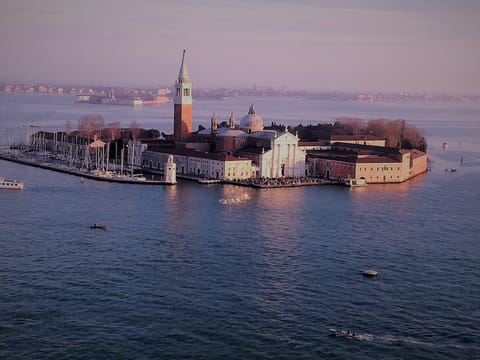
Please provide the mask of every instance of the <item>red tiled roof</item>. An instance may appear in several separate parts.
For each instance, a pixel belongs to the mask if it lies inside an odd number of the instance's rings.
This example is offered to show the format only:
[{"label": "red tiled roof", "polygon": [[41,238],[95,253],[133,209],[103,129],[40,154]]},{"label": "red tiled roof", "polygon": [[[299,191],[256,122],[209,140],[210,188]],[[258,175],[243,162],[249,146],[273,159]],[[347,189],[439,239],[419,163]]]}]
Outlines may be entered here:
[{"label": "red tiled roof", "polygon": [[412,149],[408,151],[411,153],[411,158],[416,158],[426,155],[426,153],[417,149]]},{"label": "red tiled roof", "polygon": [[401,162],[397,160],[392,158],[379,156],[375,156],[371,157],[362,157],[358,158],[356,162],[359,163],[399,163]]},{"label": "red tiled roof", "polygon": [[307,142],[299,141],[298,145],[299,147],[310,146],[318,146],[329,145],[329,142],[327,141],[308,142]]},{"label": "red tiled roof", "polygon": [[244,161],[250,159],[244,158],[231,156],[231,155],[212,153],[185,149],[163,148],[159,148],[150,150],[149,151],[182,156],[188,156],[208,159],[220,161]]},{"label": "red tiled roof", "polygon": [[330,135],[330,140],[340,141],[341,140],[355,141],[356,140],[386,140],[373,135]]}]

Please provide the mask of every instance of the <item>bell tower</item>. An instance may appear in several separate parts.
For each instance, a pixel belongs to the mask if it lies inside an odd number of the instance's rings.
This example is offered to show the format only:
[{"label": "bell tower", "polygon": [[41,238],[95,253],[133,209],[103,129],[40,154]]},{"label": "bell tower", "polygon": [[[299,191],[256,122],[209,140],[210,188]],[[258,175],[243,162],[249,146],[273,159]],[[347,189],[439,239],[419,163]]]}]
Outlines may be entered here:
[{"label": "bell tower", "polygon": [[191,95],[192,86],[189,79],[185,58],[185,50],[183,50],[182,60],[178,78],[175,84],[176,91],[174,101],[174,141],[182,141],[187,139],[192,131],[192,93]]}]

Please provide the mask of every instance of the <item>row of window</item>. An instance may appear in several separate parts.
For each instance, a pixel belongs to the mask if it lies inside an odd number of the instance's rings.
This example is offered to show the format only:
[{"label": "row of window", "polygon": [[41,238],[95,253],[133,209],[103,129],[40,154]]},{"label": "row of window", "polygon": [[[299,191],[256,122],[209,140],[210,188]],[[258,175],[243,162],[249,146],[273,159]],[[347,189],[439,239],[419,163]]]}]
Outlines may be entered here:
[{"label": "row of window", "polygon": [[[399,179],[400,179],[400,176],[397,175],[396,178]],[[373,179],[373,176],[370,176],[369,179]],[[393,179],[393,177],[391,174],[390,179]],[[376,179],[379,179],[379,176],[376,176]]]},{"label": "row of window", "polygon": [[[378,171],[382,170],[383,171],[388,171],[388,170],[392,171],[395,169],[392,167],[384,166],[382,167],[377,167],[376,170]],[[367,167],[362,168],[361,166],[359,169],[359,171],[367,171]],[[372,171],[375,169],[372,167],[369,169]],[[400,167],[398,167],[397,170],[400,171]]]}]

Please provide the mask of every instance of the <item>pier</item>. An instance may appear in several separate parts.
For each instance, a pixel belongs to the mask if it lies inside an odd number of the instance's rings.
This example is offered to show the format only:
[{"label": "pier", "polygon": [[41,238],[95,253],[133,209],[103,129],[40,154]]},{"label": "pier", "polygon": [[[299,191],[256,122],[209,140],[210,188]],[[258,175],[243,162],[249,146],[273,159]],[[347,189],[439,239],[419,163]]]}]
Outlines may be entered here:
[{"label": "pier", "polygon": [[0,159],[25,165],[44,169],[77,176],[82,178],[86,178],[98,181],[129,184],[148,185],[174,185],[161,180],[141,180],[130,177],[112,177],[97,175],[84,170],[70,167],[59,163],[51,162],[39,162],[34,159],[31,159],[27,157],[23,157],[15,154],[0,152]]}]

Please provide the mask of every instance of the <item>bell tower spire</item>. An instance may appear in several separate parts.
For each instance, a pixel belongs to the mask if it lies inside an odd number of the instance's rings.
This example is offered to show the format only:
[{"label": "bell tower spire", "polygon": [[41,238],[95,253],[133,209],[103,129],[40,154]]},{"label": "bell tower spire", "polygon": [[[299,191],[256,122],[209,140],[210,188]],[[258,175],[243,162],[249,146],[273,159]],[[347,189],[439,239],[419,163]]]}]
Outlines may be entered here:
[{"label": "bell tower spire", "polygon": [[183,52],[181,65],[179,73],[178,80],[180,82],[184,82],[189,83],[188,71],[186,66],[185,55],[186,51],[184,48]]},{"label": "bell tower spire", "polygon": [[186,51],[183,50],[182,60],[179,73],[178,78],[175,84],[176,92],[174,100],[174,139],[177,141],[182,141],[187,139],[192,130],[192,93],[191,95],[192,86],[190,82],[185,57]]}]

